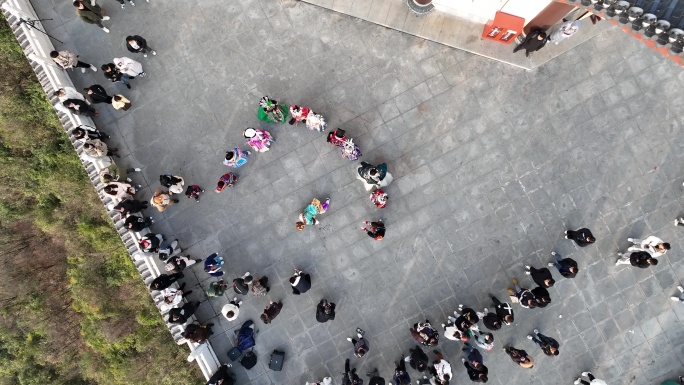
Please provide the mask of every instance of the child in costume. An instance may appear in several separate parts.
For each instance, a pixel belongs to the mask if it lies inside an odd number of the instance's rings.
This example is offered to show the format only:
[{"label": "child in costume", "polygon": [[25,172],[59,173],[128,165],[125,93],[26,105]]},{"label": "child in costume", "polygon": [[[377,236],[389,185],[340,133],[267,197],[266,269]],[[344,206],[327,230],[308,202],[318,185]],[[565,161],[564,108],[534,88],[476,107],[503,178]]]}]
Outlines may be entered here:
[{"label": "child in costume", "polygon": [[317,114],[308,108],[294,105],[289,107],[289,111],[292,118],[290,119],[289,124],[292,125],[304,121],[308,129],[314,131],[323,132],[327,128],[327,124],[324,118],[319,114]]},{"label": "child in costume", "polygon": [[358,146],[353,143],[353,139],[347,139],[346,134],[344,130],[338,128],[334,131],[329,133],[327,137],[327,141],[333,145],[340,148],[342,153],[342,157],[354,161],[363,155],[362,154]]},{"label": "child in costume", "polygon": [[388,198],[388,194],[386,194],[383,190],[379,189],[371,193],[370,197],[371,203],[372,201],[375,207],[380,209],[385,208]]},{"label": "child in costume", "polygon": [[223,164],[230,167],[237,168],[243,165],[247,162],[247,156],[251,155],[251,151],[242,151],[239,147],[235,147],[233,151],[227,151],[225,154],[225,159],[223,160]]},{"label": "child in costume", "polygon": [[276,100],[270,99],[267,95],[261,98],[259,103],[260,107],[259,107],[257,115],[260,120],[270,123],[283,123],[287,120],[288,111],[285,107],[281,106]]},{"label": "child in costume", "polygon": [[377,241],[382,240],[385,234],[385,226],[381,218],[380,220],[372,222],[366,221],[362,223],[365,225],[360,228],[364,231],[372,238]]},{"label": "child in costume", "polygon": [[248,128],[243,132],[243,136],[244,136],[248,145],[253,148],[257,152],[265,152],[269,150],[272,142],[275,142],[275,140],[269,132],[264,130],[252,128]]},{"label": "child in costume", "polygon": [[228,173],[221,176],[221,177],[217,183],[216,192],[219,193],[225,189],[227,187],[233,187],[235,183],[238,179],[238,175],[232,173]]},{"label": "child in costume", "polygon": [[313,199],[310,205],[307,206],[304,210],[304,212],[299,215],[299,221],[295,223],[298,231],[303,230],[306,225],[316,225],[320,222],[315,218],[319,214],[325,213],[329,207],[330,198],[327,198],[325,202],[321,204],[321,202],[317,199]]},{"label": "child in costume", "polygon": [[186,190],[185,194],[187,198],[192,198],[196,200],[199,204],[200,200],[199,197],[201,193],[205,191],[204,189],[197,185],[190,185]]}]

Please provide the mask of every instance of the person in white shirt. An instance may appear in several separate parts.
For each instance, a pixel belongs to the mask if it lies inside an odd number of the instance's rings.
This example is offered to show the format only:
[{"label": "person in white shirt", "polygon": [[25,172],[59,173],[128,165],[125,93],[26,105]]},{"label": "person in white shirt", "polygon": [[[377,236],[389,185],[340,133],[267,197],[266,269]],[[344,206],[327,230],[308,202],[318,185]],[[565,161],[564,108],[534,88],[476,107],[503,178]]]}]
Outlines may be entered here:
[{"label": "person in white shirt", "polygon": [[592,373],[588,372],[584,372],[583,371],[582,376],[588,378],[589,382],[585,381],[582,377],[578,378],[574,383],[576,385],[607,385],[607,383],[601,379],[597,379]]},{"label": "person in white shirt", "polygon": [[437,360],[433,363],[434,371],[436,374],[430,381],[431,385],[437,385],[448,384],[452,377],[453,377],[450,363],[445,360],[440,352],[435,351],[436,356]]},{"label": "person in white shirt", "polygon": [[663,240],[654,236],[650,236],[645,239],[628,238],[627,240],[633,243],[633,246],[629,247],[627,251],[641,251],[641,250],[649,252],[654,259],[665,254],[671,247],[669,243],[663,242]]},{"label": "person in white shirt", "polygon": [[62,87],[55,91],[52,95],[57,97],[59,101],[55,106],[57,110],[63,113],[70,113],[70,111],[63,103],[67,100],[71,99],[75,99],[84,101],[87,105],[91,104],[82,94],[72,87]]},{"label": "person in white shirt", "polygon": [[236,297],[227,304],[222,307],[221,313],[228,321],[232,321],[238,318],[239,312],[239,308],[243,301],[237,301],[237,297]]},{"label": "person in white shirt", "polygon": [[139,76],[144,77],[146,74],[143,69],[142,64],[134,60],[127,57],[120,58],[114,58],[114,63],[116,67],[120,72],[129,76],[134,77]]}]

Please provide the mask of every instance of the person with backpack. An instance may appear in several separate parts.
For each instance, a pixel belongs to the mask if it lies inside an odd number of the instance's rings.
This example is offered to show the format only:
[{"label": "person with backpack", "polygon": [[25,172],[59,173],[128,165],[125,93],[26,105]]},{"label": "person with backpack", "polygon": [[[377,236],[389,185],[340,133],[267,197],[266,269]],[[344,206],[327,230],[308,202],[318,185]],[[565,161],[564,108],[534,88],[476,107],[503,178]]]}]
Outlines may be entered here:
[{"label": "person with backpack", "polygon": [[525,49],[525,54],[527,58],[531,52],[535,52],[544,47],[548,41],[548,36],[541,28],[537,27],[533,27],[529,35],[526,36],[522,43],[515,48],[513,52],[515,53],[521,49]]},{"label": "person with backpack", "polygon": [[503,323],[507,325],[511,325],[514,321],[514,313],[512,308],[509,303],[503,303],[496,297],[490,294],[490,296],[494,304],[496,314]]}]

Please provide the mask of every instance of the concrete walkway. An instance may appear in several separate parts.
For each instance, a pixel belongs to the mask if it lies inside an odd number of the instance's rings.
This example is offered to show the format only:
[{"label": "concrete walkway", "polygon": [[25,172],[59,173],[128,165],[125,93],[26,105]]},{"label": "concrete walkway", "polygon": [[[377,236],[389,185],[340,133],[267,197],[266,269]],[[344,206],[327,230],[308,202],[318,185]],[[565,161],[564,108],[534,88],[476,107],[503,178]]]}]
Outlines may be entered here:
[{"label": "concrete walkway", "polygon": [[[269,326],[257,320],[268,299],[247,296],[237,322],[226,323],[218,313],[232,295],[205,301],[197,312],[200,319],[216,324],[212,345],[222,361],[231,347],[232,332],[246,319],[256,319],[258,365],[251,371],[235,368],[239,384],[303,384],[331,374],[338,385],[345,358],[353,356],[347,338],[357,326],[366,330],[372,347],[367,357],[352,360],[362,374],[376,366],[388,381],[395,361],[413,345],[407,328],[426,317],[439,325],[461,302],[478,308],[489,306],[488,292],[503,298],[513,276],[528,284],[522,266],[546,264],[552,250],[576,259],[582,270],[575,280],[560,279],[551,291],[553,303],[545,309],[525,310],[517,307],[516,325],[495,333],[496,349],[484,353],[492,384],[570,384],[583,370],[590,370],[612,384],[650,384],[679,375],[684,362],[684,306],[669,299],[684,278],[683,231],[671,222],[682,213],[683,113],[681,68],[614,28],[532,71],[527,71],[295,0],[191,1],[140,1],[122,11],[113,0],[103,4],[111,18],[109,35],[75,18],[73,6],[61,0],[34,0],[39,15],[54,18],[45,27],[85,61],[99,65],[126,54],[122,40],[129,34],[143,34],[159,55],[142,59],[148,77],[134,80],[132,90],[106,82],[101,72],[71,73],[79,88],[100,82],[112,93],[124,93],[135,106],[127,112],[100,107],[99,127],[113,135],[112,143],[125,155],[122,166],[143,166],[143,197],[149,199],[161,173],[171,172],[207,189],[200,204],[187,199],[158,215],[154,231],[177,236],[190,255],[203,258],[215,250],[227,258],[226,277],[229,281],[247,271],[271,278],[271,299],[284,301],[283,313]],[[269,153],[255,155],[238,172],[241,178],[235,188],[216,194],[213,185],[227,169],[220,164],[225,151],[242,143],[241,130],[260,125],[255,116],[261,95],[311,107],[355,139],[369,163],[387,162],[396,181],[387,189],[391,201],[385,210],[372,209],[367,193],[354,177],[355,164],[342,159],[322,135],[298,126],[266,126],[278,139]],[[674,246],[657,267],[644,270],[613,265],[617,251],[627,249],[626,237],[656,234]],[[319,226],[298,233],[293,225],[299,212],[315,197],[333,199]],[[561,342],[561,356],[548,359],[524,336],[536,327]],[[295,267],[311,272],[315,287],[303,296],[293,296],[285,281]],[[533,354],[538,362],[533,370],[517,369],[499,348],[510,343]],[[582,250],[563,238],[563,229],[589,226],[600,241]],[[460,361],[460,343],[444,340],[439,347],[452,363],[457,383],[469,383]],[[387,238],[375,243],[358,229],[362,221],[382,217],[388,225]],[[336,321],[319,325],[314,318],[315,305],[323,296],[338,304]],[[198,266],[185,279],[193,291],[190,299],[206,300],[201,290],[211,282]],[[269,355],[275,347],[287,351],[283,372],[267,370]]]}]

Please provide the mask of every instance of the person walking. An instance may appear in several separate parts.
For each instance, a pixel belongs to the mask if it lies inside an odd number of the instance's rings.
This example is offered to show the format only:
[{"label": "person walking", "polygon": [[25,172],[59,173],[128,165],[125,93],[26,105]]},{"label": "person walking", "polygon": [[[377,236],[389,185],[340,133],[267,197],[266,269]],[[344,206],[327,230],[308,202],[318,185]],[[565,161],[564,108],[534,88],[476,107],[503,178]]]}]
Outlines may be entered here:
[{"label": "person walking", "polygon": [[653,258],[657,258],[665,254],[672,246],[668,243],[664,242],[659,238],[654,236],[650,236],[645,239],[628,238],[627,240],[633,243],[633,246],[629,247],[627,251],[646,251],[650,253]]},{"label": "person walking", "polygon": [[539,346],[546,355],[551,356],[555,356],[559,355],[559,345],[558,341],[550,337],[544,335],[540,333],[538,329],[534,329],[534,335],[528,335],[527,338],[531,340]]},{"label": "person walking", "polygon": [[65,50],[63,51],[51,51],[50,56],[55,63],[62,69],[81,68],[81,72],[85,73],[87,68],[90,68],[93,72],[97,72],[97,68],[90,64],[78,60],[79,56],[72,52]]},{"label": "person walking", "polygon": [[342,385],[362,385],[363,383],[362,379],[356,374],[356,368],[350,368],[350,360],[347,358],[345,361],[345,367],[344,376],[342,380]]},{"label": "person walking", "polygon": [[123,57],[119,58],[114,58],[113,62],[116,67],[122,74],[127,74],[130,78],[134,78],[138,76],[142,77],[146,76],[146,74],[141,63],[127,57]]},{"label": "person walking", "polygon": [[116,110],[120,110],[128,111],[132,106],[132,105],[129,99],[127,99],[124,95],[120,94],[117,94],[112,97],[112,107]]},{"label": "person walking", "polygon": [[[156,55],[156,51],[155,51],[148,45],[146,40],[142,37],[138,35],[126,36],[126,47],[129,52],[136,53],[142,53],[144,58],[148,56],[148,52],[152,54],[152,55]],[[121,1],[123,4],[123,0],[118,0]]]},{"label": "person walking", "polygon": [[169,275],[166,274],[162,274],[153,280],[150,285],[151,290],[161,291],[169,287],[179,279],[184,277],[182,273],[173,274]]},{"label": "person walking", "polygon": [[230,287],[228,283],[224,282],[223,278],[218,280],[210,283],[209,287],[207,288],[206,293],[208,297],[218,297],[223,296],[223,295],[228,289]]},{"label": "person walking", "polygon": [[321,300],[317,306],[316,311],[316,320],[321,323],[324,323],[335,319],[335,310],[336,304],[330,302],[325,299],[321,299]]},{"label": "person walking", "polygon": [[216,277],[220,277],[224,275],[224,273],[221,269],[224,263],[223,257],[219,257],[218,253],[214,253],[206,258],[204,266],[204,271],[211,276]]},{"label": "person walking", "polygon": [[479,318],[482,319],[483,323],[488,329],[493,330],[499,330],[502,326],[501,320],[497,314],[489,312],[489,308],[484,308],[482,313],[481,311],[476,313]]},{"label": "person walking", "polygon": [[509,303],[503,303],[496,297],[490,294],[490,296],[494,304],[496,314],[503,323],[507,325],[511,325],[514,321],[514,313],[512,308]]},{"label": "person walking", "polygon": [[268,131],[259,129],[252,128],[250,127],[243,131],[243,136],[250,147],[255,151],[261,153],[269,151],[272,142],[276,141]]},{"label": "person walking", "polygon": [[563,277],[568,278],[574,278],[579,271],[578,266],[576,261],[570,258],[564,258],[555,251],[551,253],[557,261],[548,263],[548,266],[552,266],[556,268]]},{"label": "person walking", "polygon": [[618,252],[619,257],[615,263],[616,266],[624,264],[630,264],[633,266],[641,268],[647,268],[653,265],[658,265],[658,260],[652,256],[649,252],[645,251],[635,251],[631,252],[622,253]]},{"label": "person walking", "polygon": [[250,154],[251,156],[251,151],[242,151],[239,147],[235,147],[232,151],[227,151],[223,161],[223,165],[234,168],[238,168],[246,163]]},{"label": "person walking", "polygon": [[551,303],[551,299],[549,291],[543,287],[539,286],[531,290],[531,292],[535,299],[536,306],[540,308],[544,308]]},{"label": "person walking", "polygon": [[[411,385],[411,379],[406,369],[406,364],[404,360],[402,355],[399,360],[395,364],[395,370],[393,376],[391,385]],[[381,384],[384,385],[384,383]]]},{"label": "person walking", "polygon": [[107,104],[112,104],[113,98],[107,94],[106,90],[101,85],[95,84],[83,89],[86,94],[94,104],[104,103]]},{"label": "person walking", "polygon": [[423,322],[416,323],[409,330],[412,337],[415,341],[427,347],[435,346],[438,344],[439,334],[437,330],[433,328],[428,318]]},{"label": "person walking", "polygon": [[372,166],[372,165],[362,161],[357,168],[357,179],[362,180],[367,191],[368,191],[382,187],[386,187],[392,182],[393,178],[391,174],[386,170],[388,169],[386,163],[382,163],[377,166]]},{"label": "person walking", "polygon": [[516,364],[524,368],[532,368],[534,365],[534,360],[526,351],[514,348],[514,347],[507,346],[503,348],[503,349]]},{"label": "person walking", "polygon": [[130,230],[135,232],[139,232],[149,227],[154,223],[154,219],[151,217],[143,217],[136,215],[129,215],[124,222],[124,227]]},{"label": "person walking", "polygon": [[300,270],[294,268],[294,276],[290,277],[289,282],[292,287],[293,294],[299,295],[308,291],[311,287],[311,278],[309,274],[304,273]]},{"label": "person walking", "polygon": [[382,240],[385,234],[385,226],[383,220],[379,219],[378,221],[368,222],[370,221],[365,221],[361,227],[362,230],[365,231],[368,236],[377,241]]},{"label": "person walking", "polygon": [[169,312],[168,322],[174,324],[185,324],[192,316],[200,304],[199,302],[189,302],[178,308],[172,308]]},{"label": "person walking", "polygon": [[[574,385],[607,385],[607,384],[604,380],[598,379],[591,373],[589,372],[582,372],[582,376],[578,378],[574,381]],[[587,377],[589,381],[585,381],[582,377]]]},{"label": "person walking", "polygon": [[572,240],[580,247],[585,247],[594,243],[595,243],[596,239],[588,228],[582,228],[577,230],[565,230],[565,238]]},{"label": "person walking", "polygon": [[119,82],[125,85],[129,89],[131,89],[130,82],[131,77],[126,74],[121,73],[118,69],[114,63],[102,64],[101,69],[103,70],[103,74],[106,78],[112,82]]},{"label": "person walking", "polygon": [[410,366],[415,370],[422,373],[428,368],[429,359],[427,355],[423,351],[419,345],[416,345],[415,348],[409,350],[409,356],[405,357],[404,361],[409,363]]},{"label": "person walking", "polygon": [[93,0],[73,0],[73,5],[76,9],[77,14],[80,19],[89,24],[94,24],[101,28],[105,33],[109,33],[111,31],[109,29],[103,26],[102,21],[110,20],[110,16],[103,16],[103,11],[101,7]]},{"label": "person walking", "polygon": [[328,210],[330,202],[330,198],[326,198],[326,202],[322,203],[317,199],[315,198],[310,202],[312,203],[305,208],[303,213],[299,214],[299,221],[296,222],[296,227],[298,231],[302,231],[306,225],[318,225],[317,215],[325,213]]},{"label": "person walking", "polygon": [[165,191],[159,189],[155,191],[153,196],[150,201],[150,204],[154,207],[160,212],[164,212],[168,207],[179,202],[177,199],[171,199],[171,194]]},{"label": "person walking", "polygon": [[537,303],[535,298],[531,291],[527,288],[520,287],[516,278],[513,278],[513,282],[515,291],[509,287],[508,292],[512,296],[510,297],[517,299],[520,305],[525,308],[532,309],[536,307]]},{"label": "person walking", "polygon": [[469,344],[465,342],[463,350],[466,356],[462,360],[471,381],[479,383],[486,383],[488,380],[488,368],[483,363],[483,358],[480,352]]},{"label": "person walking", "polygon": [[679,290],[680,294],[677,296],[672,296],[671,299],[675,301],[677,301],[681,303],[684,303],[684,287],[680,285],[678,285],[677,288]]},{"label": "person walking", "polygon": [[449,362],[444,359],[442,354],[438,350],[433,351],[436,356],[436,359],[433,364],[432,368],[432,372],[435,377],[435,382],[440,385],[448,385],[450,380],[453,376],[451,366]]},{"label": "person walking", "polygon": [[358,339],[354,339],[350,337],[346,339],[353,344],[354,350],[354,355],[360,358],[364,356],[369,350],[369,345],[368,341],[364,337],[364,331],[359,328],[356,329]]},{"label": "person walking", "polygon": [[186,327],[182,335],[187,340],[193,343],[200,344],[205,342],[210,336],[214,334],[211,327],[215,324],[211,323],[204,325],[197,323],[192,323]]},{"label": "person walking", "polygon": [[280,312],[282,308],[282,302],[277,302],[269,301],[269,305],[265,307],[264,311],[260,318],[266,324],[270,324],[273,319],[275,319]]},{"label": "person walking", "polygon": [[232,321],[238,318],[239,313],[239,309],[243,302],[238,300],[236,296],[234,299],[227,304],[222,307],[221,313],[228,321]]},{"label": "person walking", "polygon": [[537,51],[545,46],[548,41],[548,36],[541,28],[537,27],[533,27],[529,35],[526,36],[522,43],[515,48],[513,52],[515,53],[521,49],[525,49],[525,54],[527,58],[531,52]]},{"label": "person walking", "polygon": [[525,272],[526,275],[530,275],[533,280],[538,286],[547,288],[551,287],[555,284],[555,280],[554,280],[552,275],[548,268],[537,269],[529,265],[525,265],[525,267],[528,271]]}]

